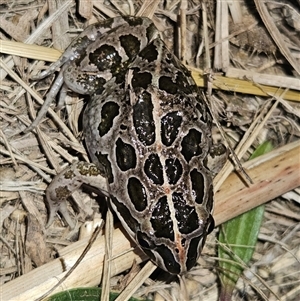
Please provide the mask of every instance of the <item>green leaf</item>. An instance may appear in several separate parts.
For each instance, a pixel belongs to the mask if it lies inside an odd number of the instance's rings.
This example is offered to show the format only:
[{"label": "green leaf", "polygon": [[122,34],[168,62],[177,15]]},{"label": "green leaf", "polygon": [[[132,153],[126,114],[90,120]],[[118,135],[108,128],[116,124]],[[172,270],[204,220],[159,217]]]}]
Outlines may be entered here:
[{"label": "green leaf", "polygon": [[249,160],[251,160],[262,155],[267,153],[271,151],[272,149],[273,151],[273,146],[271,142],[267,141],[263,143],[259,146],[258,147],[253,153],[250,157]]},{"label": "green leaf", "polygon": [[[262,205],[247,212],[223,224],[220,230],[219,237],[219,241],[218,254],[220,259],[219,264],[221,272],[220,273],[221,287],[220,301],[227,301],[231,300],[232,293],[236,283],[244,269],[247,265],[252,257],[257,240],[264,213],[264,206]],[[270,142],[263,142],[255,151],[250,158],[250,160],[268,152],[274,148]]]},{"label": "green leaf", "polygon": [[[56,294],[46,299],[48,301],[98,301],[100,300],[101,292],[101,288],[94,288],[88,287],[86,288],[78,288],[65,291]],[[119,293],[115,292],[111,292],[110,295],[109,300],[112,301],[116,299]],[[147,299],[142,299],[130,298],[129,301],[147,301]]]}]

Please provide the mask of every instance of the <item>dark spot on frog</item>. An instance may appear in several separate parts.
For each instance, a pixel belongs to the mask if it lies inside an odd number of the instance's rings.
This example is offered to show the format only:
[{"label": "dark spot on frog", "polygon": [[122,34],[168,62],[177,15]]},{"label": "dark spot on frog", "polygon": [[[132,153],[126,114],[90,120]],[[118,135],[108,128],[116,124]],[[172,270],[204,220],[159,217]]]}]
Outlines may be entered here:
[{"label": "dark spot on frog", "polygon": [[86,162],[79,161],[76,167],[76,168],[80,174],[81,175],[85,177],[87,176],[89,177],[93,176],[97,176],[102,173],[101,172],[94,164],[90,164]]},{"label": "dark spot on frog", "polygon": [[126,220],[121,220],[122,223],[126,223],[126,227],[127,225],[131,230],[132,232],[136,233],[139,226],[139,222],[134,218],[128,208],[122,203],[117,200],[117,198],[113,197],[111,197],[111,200],[116,207],[116,209],[119,213],[119,215],[123,217]]},{"label": "dark spot on frog", "polygon": [[151,154],[147,159],[145,162],[144,169],[144,171],[150,180],[152,180],[154,184],[161,185],[163,184],[163,172],[162,165],[160,161],[159,156],[156,154]]},{"label": "dark spot on frog", "polygon": [[170,210],[167,201],[167,197],[165,196],[159,199],[155,205],[150,221],[155,232],[155,236],[158,237],[162,237],[167,238],[173,241],[174,241],[174,235],[173,222],[170,215]]},{"label": "dark spot on frog", "polygon": [[147,60],[149,63],[154,61],[157,60],[158,54],[157,48],[152,42],[143,49],[139,54],[142,60]]},{"label": "dark spot on frog", "polygon": [[100,137],[102,137],[109,132],[110,128],[111,130],[113,126],[113,121],[115,117],[119,115],[119,105],[114,102],[108,102],[104,104],[101,111],[101,121],[98,128]]},{"label": "dark spot on frog", "polygon": [[122,131],[128,130],[127,129],[128,127],[126,125],[122,124],[121,123],[120,128]]},{"label": "dark spot on frog", "polygon": [[94,87],[94,90],[89,94],[93,94],[94,93],[98,95],[103,94],[101,93],[105,90],[104,86],[106,82],[106,80],[104,78],[101,77],[97,78],[93,81],[91,82],[93,83],[89,85]]},{"label": "dark spot on frog", "polygon": [[108,184],[113,183],[114,179],[113,175],[110,161],[108,159],[108,155],[106,154],[102,154],[99,152],[98,152],[95,154],[98,160],[98,162],[93,162],[96,164],[100,171],[100,173],[106,176],[108,180]]},{"label": "dark spot on frog", "polygon": [[108,45],[102,45],[93,52],[92,51],[89,55],[89,60],[93,65],[97,66],[97,67],[100,72],[107,71],[108,69],[112,71],[114,74],[114,70],[118,68],[120,66],[122,59],[115,48],[115,47]]},{"label": "dark spot on frog", "polygon": [[136,104],[133,107],[133,113],[132,117],[135,129],[138,137],[141,142],[148,146],[154,143],[155,139],[155,126],[153,118],[153,106],[151,96],[152,95],[145,91],[140,94]]},{"label": "dark spot on frog", "polygon": [[130,169],[135,168],[136,164],[136,155],[134,147],[129,144],[123,142],[121,138],[117,138],[119,139],[116,142],[116,158],[118,166],[122,171],[126,171]]},{"label": "dark spot on frog", "polygon": [[167,246],[163,245],[157,245],[155,249],[156,252],[159,253],[162,258],[167,271],[172,274],[179,274],[180,272],[180,266],[177,261],[174,257],[173,253],[171,251]]},{"label": "dark spot on frog", "polygon": [[177,111],[166,114],[161,120],[161,135],[162,143],[167,146],[171,146],[173,142],[174,142],[178,135],[179,130],[182,122],[182,118],[179,113],[178,111]]},{"label": "dark spot on frog", "polygon": [[182,153],[186,161],[189,162],[193,156],[197,156],[203,153],[200,145],[201,143],[202,133],[194,129],[191,129],[186,136],[182,139],[182,144],[181,142],[182,148]]},{"label": "dark spot on frog", "polygon": [[181,87],[181,91],[182,91],[187,94],[192,93],[192,88],[188,82],[187,79],[186,75],[181,72],[177,72],[176,75],[176,83]]},{"label": "dark spot on frog", "polygon": [[147,195],[145,187],[142,184],[137,178],[133,177],[130,177],[128,181],[127,187],[129,196],[132,203],[137,211],[144,211],[147,207],[148,203],[147,202]]},{"label": "dark spot on frog", "polygon": [[172,200],[174,205],[175,211],[175,215],[177,222],[179,231],[183,234],[188,234],[198,229],[199,225],[199,219],[195,209],[194,206],[189,206],[186,201],[187,201],[182,193],[178,193],[174,192],[172,196]]},{"label": "dark spot on frog", "polygon": [[190,174],[190,178],[192,183],[193,195],[193,196],[195,199],[196,203],[201,204],[203,203],[206,186],[205,188],[205,181],[203,175],[195,169],[193,169]]},{"label": "dark spot on frog", "polygon": [[96,94],[100,94],[104,91],[104,87],[103,87],[106,82],[106,80],[100,76],[96,74],[92,74],[84,72],[78,73],[74,73],[73,69],[70,67],[65,71],[64,78],[64,83],[73,91],[80,94],[86,94],[90,95],[96,93]]},{"label": "dark spot on frog", "polygon": [[187,94],[192,94],[194,91],[193,87],[189,84],[187,80],[185,75],[182,72],[178,71],[177,73],[176,71],[176,76],[173,75],[173,77],[161,76],[159,80],[159,88],[166,91],[167,93],[174,94],[184,93]]},{"label": "dark spot on frog", "polygon": [[69,190],[67,186],[60,186],[55,189],[55,192],[57,199],[61,200],[65,200],[67,198],[71,195],[71,191]]},{"label": "dark spot on frog", "polygon": [[177,84],[177,83],[173,81],[171,77],[163,76],[162,75],[159,79],[159,89],[166,91],[166,92],[171,94],[175,94],[177,93],[179,88],[180,88]]},{"label": "dark spot on frog", "polygon": [[187,256],[187,260],[186,264],[187,270],[189,270],[195,265],[198,258],[200,254],[203,247],[203,245],[205,241],[206,235],[199,235],[199,236],[192,239],[191,240],[189,244],[189,247]]},{"label": "dark spot on frog", "polygon": [[147,89],[148,85],[150,85],[152,81],[152,77],[151,73],[147,72],[139,72],[139,70],[138,68],[134,68],[133,70],[132,85],[133,88],[142,88]]},{"label": "dark spot on frog", "polygon": [[180,162],[177,158],[171,158],[166,160],[166,172],[168,179],[169,184],[174,185],[176,184],[182,175],[183,168]]},{"label": "dark spot on frog", "polygon": [[131,60],[136,57],[140,50],[140,41],[137,37],[130,34],[126,35],[123,35],[119,37],[121,45],[124,49],[129,59]]},{"label": "dark spot on frog", "polygon": [[[140,231],[138,231],[136,235],[136,238],[139,244],[142,248],[148,250],[153,249],[157,246],[155,244],[151,238],[151,237],[147,235],[147,234]],[[151,251],[151,256],[148,256],[152,259],[155,260],[155,255],[154,257],[152,252]]]}]

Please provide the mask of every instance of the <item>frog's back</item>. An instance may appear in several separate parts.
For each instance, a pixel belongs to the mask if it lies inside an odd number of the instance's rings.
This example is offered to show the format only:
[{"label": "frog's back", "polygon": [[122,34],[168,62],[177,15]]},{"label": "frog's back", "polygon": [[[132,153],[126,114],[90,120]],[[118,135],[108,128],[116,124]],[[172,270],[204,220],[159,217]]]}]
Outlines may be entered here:
[{"label": "frog's back", "polygon": [[167,49],[161,39],[156,39],[141,51],[134,61],[129,65],[124,84],[119,84],[112,80],[102,94],[93,97],[85,112],[84,128],[87,147],[94,163],[106,174],[109,184],[109,192],[112,197],[112,205],[125,228],[142,247],[152,260],[171,273],[181,273],[191,268],[200,254],[207,233],[207,229],[211,223],[212,197],[213,191],[211,173],[206,166],[206,160],[211,144],[210,119],[203,101],[199,98],[197,88],[188,71]]}]

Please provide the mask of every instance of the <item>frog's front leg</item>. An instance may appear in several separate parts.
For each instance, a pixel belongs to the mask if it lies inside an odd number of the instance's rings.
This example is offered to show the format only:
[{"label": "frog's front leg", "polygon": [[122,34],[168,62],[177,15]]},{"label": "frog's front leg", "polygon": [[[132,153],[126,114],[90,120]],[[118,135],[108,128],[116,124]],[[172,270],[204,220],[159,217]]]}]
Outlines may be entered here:
[{"label": "frog's front leg", "polygon": [[89,45],[100,39],[102,35],[114,28],[123,24],[126,22],[123,17],[117,17],[112,19],[108,19],[102,22],[96,23],[89,26],[82,31],[70,44],[58,60],[54,63],[46,70],[42,72],[38,75],[31,78],[34,80],[40,80],[52,74],[62,66],[69,61],[74,61],[74,60],[84,56],[86,54],[86,50]]},{"label": "frog's front leg", "polygon": [[[52,85],[50,91],[49,91],[45,100],[36,117],[29,127],[24,130],[24,133],[27,133],[33,130],[40,122],[45,115],[46,115],[47,111],[51,104],[54,99],[61,89],[64,83],[64,78],[63,76],[64,72],[64,68],[62,68],[62,69]],[[59,104],[58,109],[62,107],[62,103],[60,100]],[[66,87],[65,86],[64,91],[68,88]]]},{"label": "frog's front leg", "polygon": [[46,70],[37,75],[32,77],[33,80],[40,80],[52,74],[61,67],[61,69],[58,76],[52,86],[43,105],[34,121],[24,132],[27,133],[34,129],[39,123],[45,114],[58,93],[64,82],[72,90],[80,94],[92,94],[95,90],[99,90],[106,80],[98,79],[97,73],[99,72],[98,67],[92,64],[85,64],[85,60],[89,60],[89,54],[87,50],[91,44],[96,44],[91,48],[95,48],[101,43],[101,39],[104,34],[114,28],[120,26],[127,22],[121,17],[117,17],[105,21],[88,26],[68,47],[58,60],[54,63]]},{"label": "frog's front leg", "polygon": [[103,195],[109,196],[107,189],[107,179],[103,176],[98,168],[93,164],[79,161],[74,163],[68,167],[56,176],[48,187],[46,191],[46,195],[47,205],[49,212],[49,216],[48,221],[46,227],[49,227],[52,223],[54,219],[56,213],[59,212],[64,218],[70,227],[74,229],[74,223],[71,218],[68,212],[66,204],[68,197],[83,184],[86,184],[93,187],[97,188]]},{"label": "frog's front leg", "polygon": [[[65,81],[65,71],[68,70],[70,72],[74,71],[73,74],[74,77],[78,76],[78,70],[74,66],[74,59],[75,59],[85,54],[86,48],[89,44],[94,42],[94,37],[92,40],[89,36],[95,37],[91,33],[97,25],[91,25],[76,38],[68,47],[57,62],[53,63],[48,69],[42,72],[37,76],[32,77],[33,80],[39,80],[44,78],[54,73],[57,69],[61,67],[61,69],[57,77],[52,85],[50,90],[47,95],[46,99],[39,111],[37,116],[33,122],[23,133],[27,133],[33,130],[40,122],[43,117],[46,113],[52,102],[55,98],[59,92]],[[80,91],[75,91],[81,94],[85,94],[83,88],[81,88]],[[65,86],[65,90],[68,88]],[[60,106],[62,106],[60,101]]]}]

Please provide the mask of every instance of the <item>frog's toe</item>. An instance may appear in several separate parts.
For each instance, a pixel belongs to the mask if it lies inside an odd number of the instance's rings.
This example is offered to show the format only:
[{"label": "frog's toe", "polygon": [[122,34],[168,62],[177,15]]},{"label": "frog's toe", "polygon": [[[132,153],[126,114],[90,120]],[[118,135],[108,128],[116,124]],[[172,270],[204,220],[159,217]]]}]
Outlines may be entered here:
[{"label": "frog's toe", "polygon": [[53,208],[49,209],[49,216],[46,226],[47,229],[53,222],[56,214],[58,211],[62,216],[66,222],[70,227],[72,230],[75,226],[75,225],[71,217],[67,208],[66,202],[61,202],[58,207]]}]

